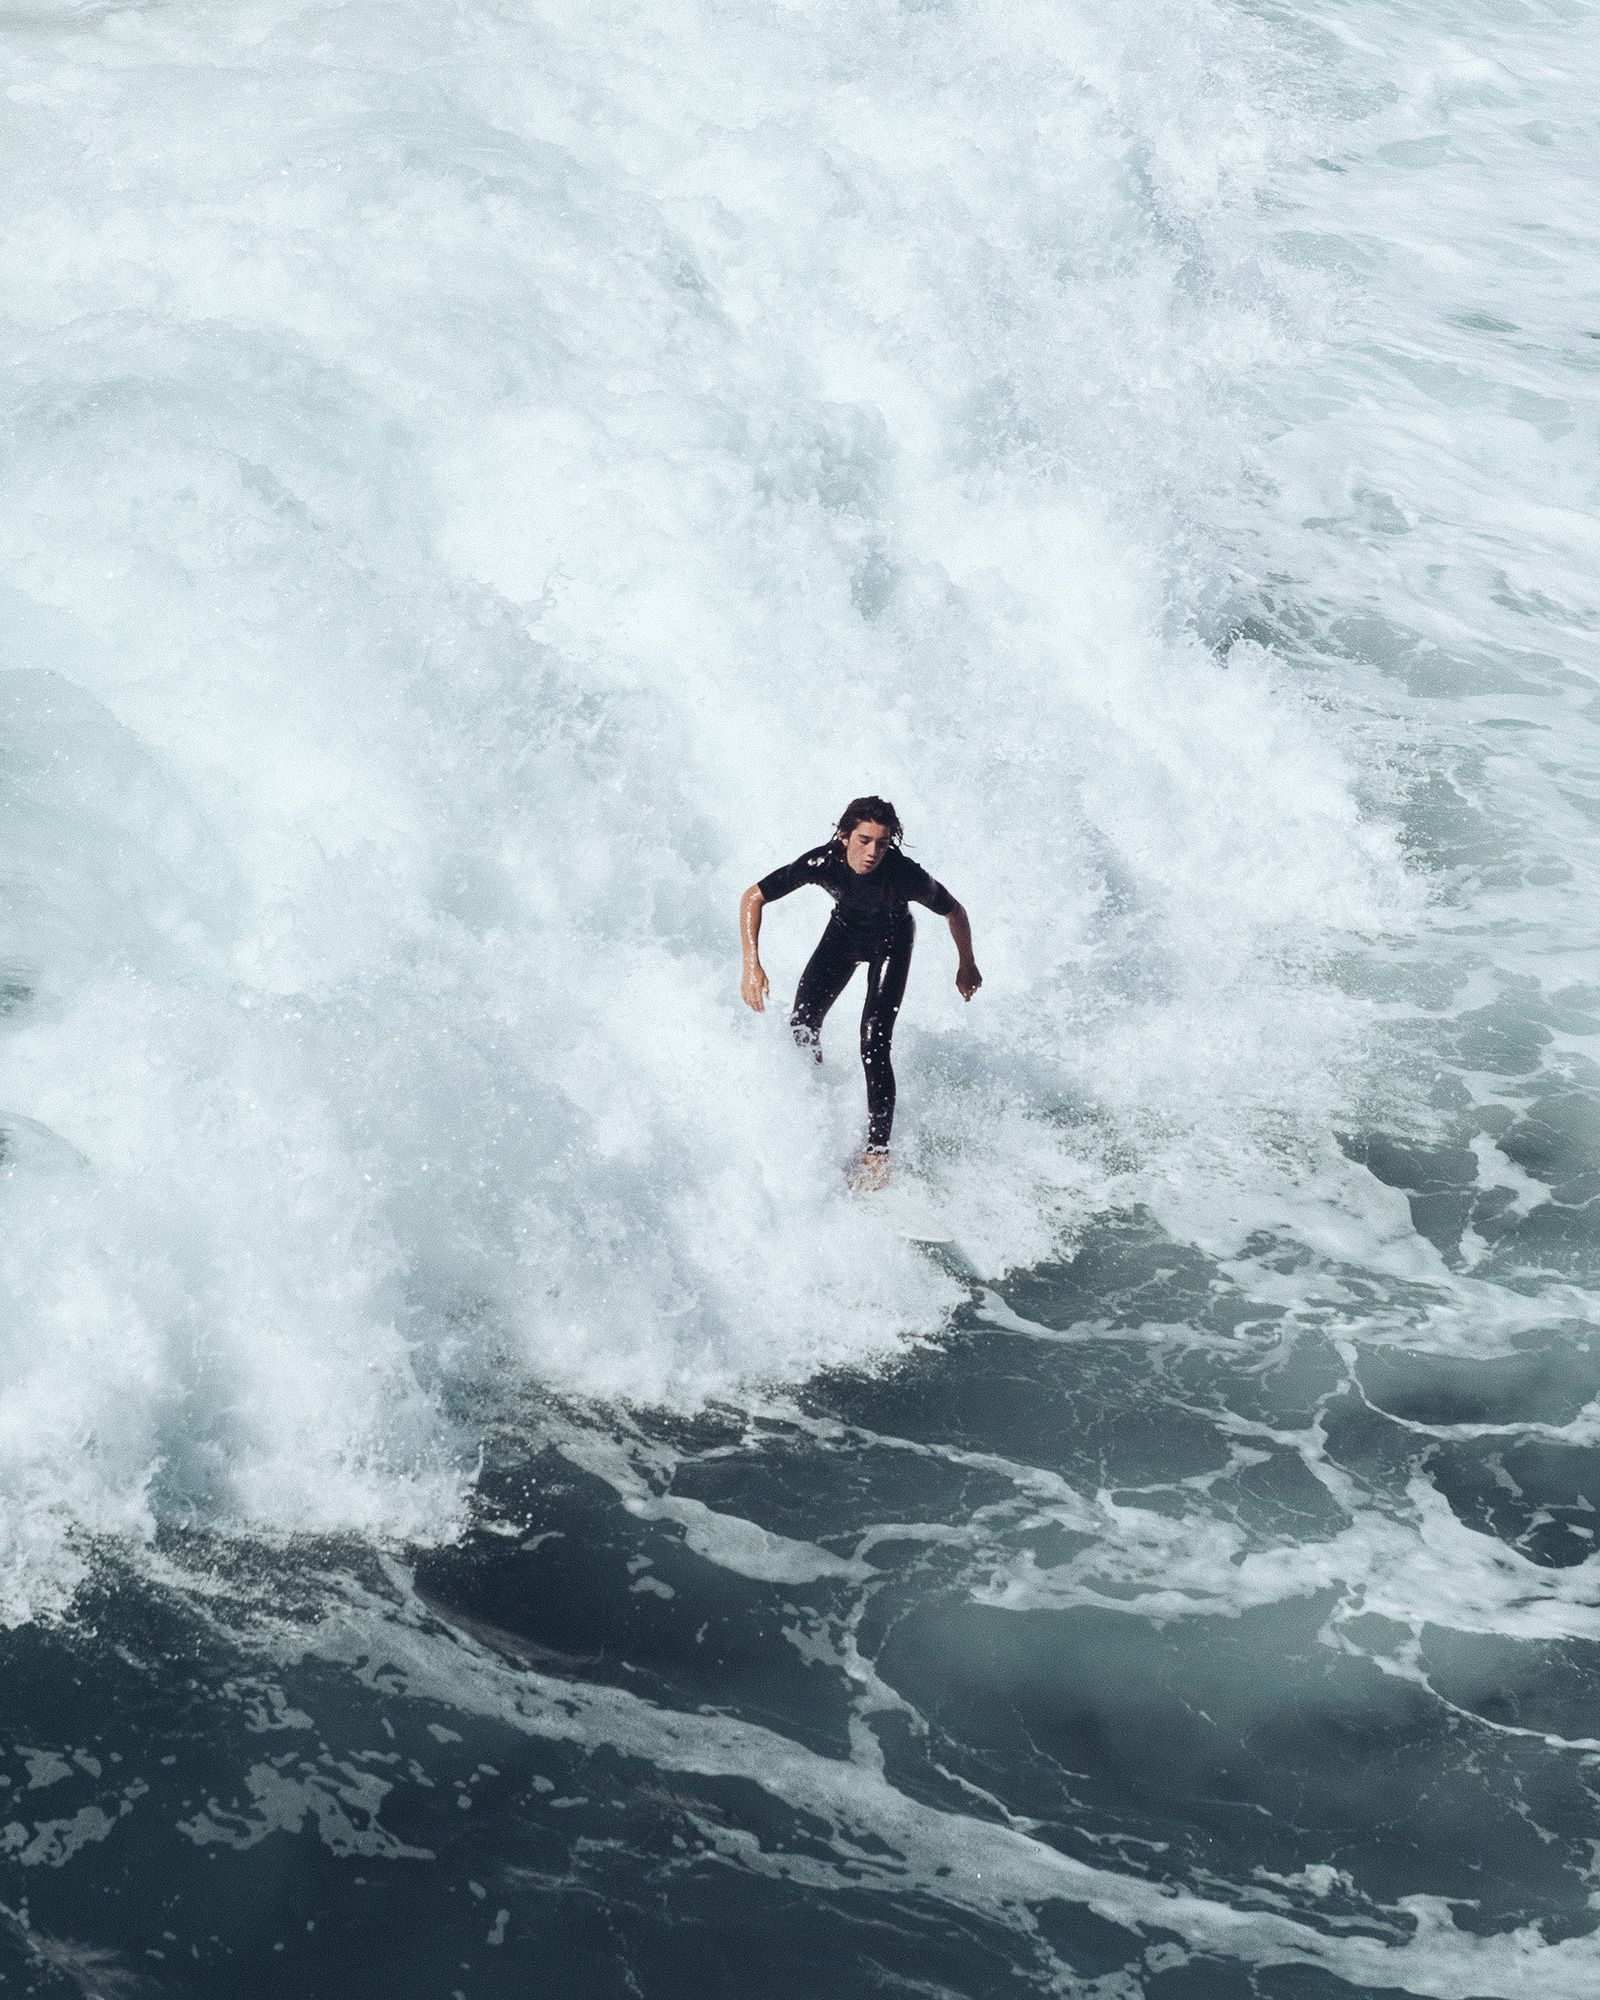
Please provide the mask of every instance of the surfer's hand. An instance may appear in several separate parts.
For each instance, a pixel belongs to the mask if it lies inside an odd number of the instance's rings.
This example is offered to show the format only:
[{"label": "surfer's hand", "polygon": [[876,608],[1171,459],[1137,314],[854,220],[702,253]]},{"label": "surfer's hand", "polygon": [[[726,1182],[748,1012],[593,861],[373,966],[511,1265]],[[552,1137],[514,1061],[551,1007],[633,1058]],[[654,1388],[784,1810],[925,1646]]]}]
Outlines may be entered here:
[{"label": "surfer's hand", "polygon": [[958,967],[956,975],[956,985],[963,999],[969,1001],[973,995],[982,985],[982,975],[974,962],[969,962]]},{"label": "surfer's hand", "polygon": [[765,1001],[769,988],[769,981],[763,969],[757,964],[744,970],[741,982],[741,996],[751,1009],[758,1012],[764,1011]]}]

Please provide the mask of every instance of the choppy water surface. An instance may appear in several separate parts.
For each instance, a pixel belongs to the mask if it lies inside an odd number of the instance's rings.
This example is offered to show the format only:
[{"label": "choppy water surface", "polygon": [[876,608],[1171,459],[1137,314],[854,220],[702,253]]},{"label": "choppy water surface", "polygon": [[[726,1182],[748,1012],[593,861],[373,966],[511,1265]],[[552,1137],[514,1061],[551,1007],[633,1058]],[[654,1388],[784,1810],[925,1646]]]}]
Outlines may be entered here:
[{"label": "choppy water surface", "polygon": [[[802,4],[5,5],[4,460],[0,476],[0,1115],[0,1673],[0,1984],[37,1995],[1096,1995],[1095,2000],[1590,1995],[1600,1983],[1596,1531],[1596,879],[1594,10],[1580,5]],[[842,1019],[820,1085],[732,987],[736,895],[869,785],[898,799],[917,855],[970,905],[988,985],[964,1010],[939,926],[926,922],[899,1041],[902,1153],[957,1239],[935,1259],[841,1189],[861,1088]],[[820,920],[796,898],[767,923],[775,986],[788,990]]]}]

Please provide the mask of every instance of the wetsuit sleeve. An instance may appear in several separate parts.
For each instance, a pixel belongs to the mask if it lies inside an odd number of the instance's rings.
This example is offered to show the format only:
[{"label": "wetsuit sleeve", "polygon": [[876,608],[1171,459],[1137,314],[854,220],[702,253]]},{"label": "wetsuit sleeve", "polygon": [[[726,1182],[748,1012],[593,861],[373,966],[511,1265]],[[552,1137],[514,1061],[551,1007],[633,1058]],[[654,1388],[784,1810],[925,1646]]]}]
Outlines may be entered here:
[{"label": "wetsuit sleeve", "polygon": [[806,883],[817,879],[817,852],[809,852],[774,870],[756,883],[764,902],[772,902],[786,896]]},{"label": "wetsuit sleeve", "polygon": [[907,900],[920,903],[935,914],[947,917],[955,907],[955,899],[947,889],[918,864],[902,856],[905,862],[904,889]]}]

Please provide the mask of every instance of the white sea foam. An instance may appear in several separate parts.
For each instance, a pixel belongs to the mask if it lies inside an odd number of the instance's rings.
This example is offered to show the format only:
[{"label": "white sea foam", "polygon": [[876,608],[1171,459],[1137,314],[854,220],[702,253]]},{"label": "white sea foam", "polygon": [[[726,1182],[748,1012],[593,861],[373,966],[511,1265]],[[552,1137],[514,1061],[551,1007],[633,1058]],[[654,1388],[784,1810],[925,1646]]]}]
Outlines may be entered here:
[{"label": "white sea foam", "polygon": [[[926,918],[900,1038],[901,1142],[986,1274],[1038,1259],[1108,1201],[1148,1201],[1171,1230],[1231,1256],[1264,1228],[1407,1279],[1438,1272],[1398,1203],[1331,1143],[1378,1015],[1331,980],[1335,952],[1418,917],[1360,719],[1310,704],[1264,645],[1221,642],[1256,563],[1306,575],[1295,524],[1349,463],[1349,433],[1288,406],[1308,378],[1297,328],[1322,295],[1278,239],[1309,112],[1291,43],[1218,6],[977,5],[959,10],[740,7],[255,5],[62,12],[8,35],[8,460],[2,497],[7,978],[28,991],[3,1039],[7,1616],[59,1601],[75,1580],[74,1530],[147,1532],[154,1517],[421,1537],[450,1533],[474,1456],[461,1408],[502,1372],[589,1395],[695,1402],[887,1352],[940,1329],[959,1288],[842,1192],[862,1099],[845,1002],[820,1084],[787,1048],[781,1010],[821,916],[795,900],[766,921],[776,1006],[758,1021],[737,1006],[732,910],[750,878],[818,838],[845,797],[870,786],[898,799],[917,854],[970,905],[988,985],[964,1008],[940,925]],[[1274,459],[1276,526],[1263,526],[1254,459],[1266,427],[1295,426]]]}]

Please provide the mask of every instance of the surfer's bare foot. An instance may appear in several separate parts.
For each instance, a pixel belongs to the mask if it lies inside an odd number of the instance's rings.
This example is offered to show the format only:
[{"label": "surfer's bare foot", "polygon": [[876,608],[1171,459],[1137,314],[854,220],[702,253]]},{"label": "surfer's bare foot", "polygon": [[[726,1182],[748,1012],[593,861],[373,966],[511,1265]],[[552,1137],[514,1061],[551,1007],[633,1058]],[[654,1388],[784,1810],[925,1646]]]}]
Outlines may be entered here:
[{"label": "surfer's bare foot", "polygon": [[888,1186],[890,1181],[889,1155],[886,1151],[875,1150],[864,1153],[852,1166],[849,1173],[849,1184],[854,1191],[863,1192],[878,1190]]}]

